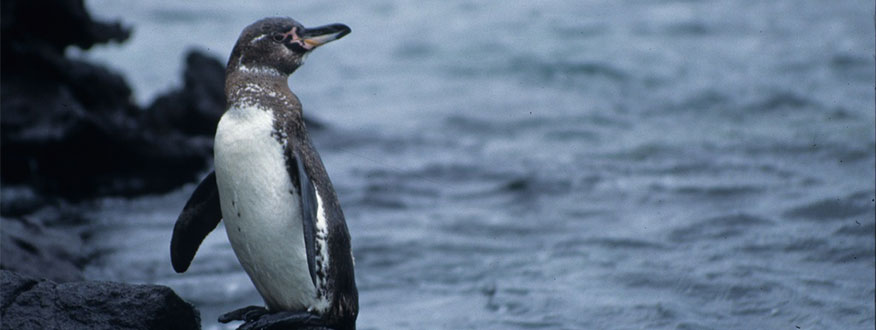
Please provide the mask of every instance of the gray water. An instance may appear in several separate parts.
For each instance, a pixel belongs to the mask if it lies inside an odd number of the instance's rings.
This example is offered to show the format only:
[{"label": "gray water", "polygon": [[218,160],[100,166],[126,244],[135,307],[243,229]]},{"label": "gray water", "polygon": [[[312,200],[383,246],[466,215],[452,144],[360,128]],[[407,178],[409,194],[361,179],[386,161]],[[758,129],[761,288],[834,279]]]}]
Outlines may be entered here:
[{"label": "gray water", "polygon": [[[308,25],[342,22],[352,27],[354,33],[315,52],[289,82],[309,115],[328,124],[331,129],[313,136],[340,197],[352,235],[361,308],[358,327],[365,329],[873,329],[874,313],[874,179],[876,139],[874,132],[874,3],[870,1],[446,1],[281,2],[139,1],[89,1],[89,7],[100,18],[120,18],[136,26],[132,41],[73,55],[107,63],[125,73],[143,103],[178,84],[184,50],[195,46],[225,60],[242,27],[264,16],[289,15]],[[88,250],[96,257],[86,268],[89,278],[168,285],[202,310],[204,328],[217,329],[216,315],[261,300],[233,256],[222,226],[206,239],[187,274],[174,274],[167,250],[173,222],[195,185],[188,185],[173,193],[130,200],[105,198],[90,214]]]}]

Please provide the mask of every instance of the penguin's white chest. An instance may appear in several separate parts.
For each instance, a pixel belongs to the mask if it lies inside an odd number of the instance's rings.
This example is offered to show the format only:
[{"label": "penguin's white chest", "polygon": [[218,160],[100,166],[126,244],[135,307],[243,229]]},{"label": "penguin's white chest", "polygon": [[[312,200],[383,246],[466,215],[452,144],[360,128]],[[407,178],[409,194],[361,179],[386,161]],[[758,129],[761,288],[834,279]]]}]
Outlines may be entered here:
[{"label": "penguin's white chest", "polygon": [[232,108],[223,115],[218,125],[214,146],[215,170],[223,218],[230,243],[238,259],[271,310],[304,310],[314,305],[316,293],[307,264],[299,197],[287,171],[284,155],[284,146],[272,136],[274,121],[273,113],[269,110],[250,108]]}]

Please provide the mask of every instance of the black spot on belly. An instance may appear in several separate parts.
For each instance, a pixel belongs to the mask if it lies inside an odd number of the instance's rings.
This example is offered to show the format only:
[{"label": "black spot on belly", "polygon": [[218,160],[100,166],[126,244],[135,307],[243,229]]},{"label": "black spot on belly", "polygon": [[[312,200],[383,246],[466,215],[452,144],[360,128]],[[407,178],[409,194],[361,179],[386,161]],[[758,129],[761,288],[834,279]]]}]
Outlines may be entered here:
[{"label": "black spot on belly", "polygon": [[238,232],[241,232],[241,230],[239,226],[237,228]]},{"label": "black spot on belly", "polygon": [[239,217],[241,217],[241,214],[238,210],[237,215]]}]

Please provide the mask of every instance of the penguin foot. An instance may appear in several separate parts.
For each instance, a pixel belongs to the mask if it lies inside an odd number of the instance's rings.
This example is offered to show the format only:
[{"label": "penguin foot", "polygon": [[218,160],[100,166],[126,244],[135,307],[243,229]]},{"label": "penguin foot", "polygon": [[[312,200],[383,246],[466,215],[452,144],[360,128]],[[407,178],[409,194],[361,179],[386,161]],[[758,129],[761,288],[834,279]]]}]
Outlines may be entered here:
[{"label": "penguin foot", "polygon": [[232,321],[243,321],[248,322],[259,318],[264,315],[270,313],[266,308],[259,306],[248,306],[224,314],[219,317],[218,321],[222,323],[228,323]]},{"label": "penguin foot", "polygon": [[222,323],[227,323],[231,321],[243,321],[245,322],[236,329],[240,330],[268,330],[291,329],[329,329],[321,318],[316,315],[301,311],[283,311],[272,313],[263,307],[255,306],[250,306],[238,309],[220,316],[219,321]]}]

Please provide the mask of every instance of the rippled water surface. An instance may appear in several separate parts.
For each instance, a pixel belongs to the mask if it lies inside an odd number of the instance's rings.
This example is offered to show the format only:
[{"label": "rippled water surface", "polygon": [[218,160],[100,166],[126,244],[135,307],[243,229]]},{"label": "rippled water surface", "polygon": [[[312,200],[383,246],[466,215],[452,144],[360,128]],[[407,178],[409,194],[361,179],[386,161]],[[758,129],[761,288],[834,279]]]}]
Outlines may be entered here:
[{"label": "rippled water surface", "polygon": [[[225,60],[242,27],[263,16],[289,15],[310,26],[343,21],[354,33],[315,52],[289,82],[308,114],[330,126],[314,138],[342,202],[353,239],[361,307],[359,329],[653,329],[872,329],[874,325],[874,149],[874,35],[872,1],[608,1],[490,2],[482,1],[254,2],[170,1],[122,2],[101,0],[88,3],[98,17],[121,18],[136,28],[131,42],[78,55],[105,62],[127,74],[141,103],[178,84],[184,49],[197,46]],[[86,269],[92,278],[168,285],[201,309],[205,328],[218,328],[217,314],[261,301],[237,262],[221,226],[205,242],[188,273],[175,275],[170,265],[168,248],[173,221],[195,185],[189,185],[174,193],[132,200],[104,199],[94,211],[89,246],[96,258]]]}]

